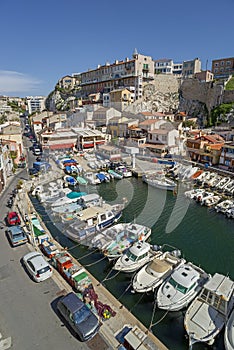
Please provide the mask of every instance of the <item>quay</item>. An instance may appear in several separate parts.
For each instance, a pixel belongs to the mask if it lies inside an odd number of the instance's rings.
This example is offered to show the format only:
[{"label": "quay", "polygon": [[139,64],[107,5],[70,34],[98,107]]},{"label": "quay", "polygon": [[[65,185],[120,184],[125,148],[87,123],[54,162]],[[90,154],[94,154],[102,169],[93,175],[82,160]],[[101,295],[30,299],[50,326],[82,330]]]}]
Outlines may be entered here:
[{"label": "quay", "polygon": [[[168,350],[166,346],[150,331],[120,302],[91,274],[86,269],[86,271],[91,279],[95,292],[98,296],[98,298],[102,303],[110,306],[116,314],[108,319],[102,322],[99,333],[98,335],[89,342],[92,342],[98,336],[97,343],[99,343],[98,349],[108,350],[115,349],[120,349],[120,344],[116,338],[116,336],[123,328],[127,326],[137,330],[134,337],[137,339],[138,345],[135,349],[148,350]],[[26,212],[33,213],[31,212],[36,212],[30,199],[27,194],[28,188],[25,188],[26,191],[19,191],[17,198],[18,200],[16,206],[22,218]],[[69,283],[64,279],[55,268],[52,278],[53,278],[61,290],[61,295],[67,294],[73,290]],[[64,249],[52,236],[45,224],[38,215],[38,218],[47,235],[49,235],[51,241],[57,246],[59,250],[64,251]],[[35,248],[35,241],[32,236],[29,247],[30,250],[39,249],[37,246]],[[82,267],[82,266],[74,257],[74,260],[78,266]],[[25,196],[29,198],[26,200]]]}]

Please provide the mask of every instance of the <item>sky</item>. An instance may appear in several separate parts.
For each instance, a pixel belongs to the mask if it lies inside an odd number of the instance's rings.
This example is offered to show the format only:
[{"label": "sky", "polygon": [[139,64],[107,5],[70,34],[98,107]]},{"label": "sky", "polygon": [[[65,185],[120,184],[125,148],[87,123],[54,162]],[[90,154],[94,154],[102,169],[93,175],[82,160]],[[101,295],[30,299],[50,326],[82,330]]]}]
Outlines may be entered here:
[{"label": "sky", "polygon": [[207,0],[185,1],[165,0],[160,2],[156,0],[114,0],[42,0],[38,1],[28,0],[10,0],[1,1],[0,14],[0,95],[25,97],[26,96],[47,96],[54,88],[59,79],[66,75],[85,71],[96,68],[98,64],[103,65],[107,62],[112,63],[116,60],[123,60],[127,57],[131,58],[136,47],[138,53],[150,56],[154,59],[171,58],[175,62],[180,62],[198,57],[202,62],[202,69],[211,69],[212,59],[234,57],[234,0]]}]

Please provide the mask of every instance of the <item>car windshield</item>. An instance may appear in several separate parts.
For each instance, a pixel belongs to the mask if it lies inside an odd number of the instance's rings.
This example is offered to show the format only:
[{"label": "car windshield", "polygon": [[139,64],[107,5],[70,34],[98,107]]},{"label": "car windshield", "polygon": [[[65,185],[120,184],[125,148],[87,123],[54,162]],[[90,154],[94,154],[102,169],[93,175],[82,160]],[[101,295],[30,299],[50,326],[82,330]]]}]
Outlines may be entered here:
[{"label": "car windshield", "polygon": [[24,237],[25,236],[24,232],[17,232],[19,233],[15,233],[13,234],[13,238],[18,239],[16,238]]},{"label": "car windshield", "polygon": [[77,310],[73,315],[74,322],[77,324],[81,323],[89,317],[90,313],[89,309],[84,305],[81,309]]}]

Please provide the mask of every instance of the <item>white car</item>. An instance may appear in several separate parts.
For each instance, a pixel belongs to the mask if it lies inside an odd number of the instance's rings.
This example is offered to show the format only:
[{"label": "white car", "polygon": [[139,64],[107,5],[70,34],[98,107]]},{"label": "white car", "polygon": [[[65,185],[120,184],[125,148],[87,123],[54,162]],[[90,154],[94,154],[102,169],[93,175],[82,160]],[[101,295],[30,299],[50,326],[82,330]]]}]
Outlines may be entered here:
[{"label": "white car", "polygon": [[23,263],[27,270],[34,280],[34,281],[39,282],[43,281],[51,277],[53,272],[52,268],[49,264],[45,259],[42,254],[36,251],[28,253],[23,257]]}]

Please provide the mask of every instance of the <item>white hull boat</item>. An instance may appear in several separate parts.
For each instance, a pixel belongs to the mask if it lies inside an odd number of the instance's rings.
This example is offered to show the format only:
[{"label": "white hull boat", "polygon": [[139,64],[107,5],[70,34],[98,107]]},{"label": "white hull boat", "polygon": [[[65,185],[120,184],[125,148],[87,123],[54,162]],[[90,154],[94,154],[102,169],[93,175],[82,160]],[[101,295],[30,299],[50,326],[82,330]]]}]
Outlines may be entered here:
[{"label": "white hull boat", "polygon": [[201,290],[204,284],[210,279],[210,275],[203,270],[199,267],[189,262],[175,268],[171,275],[159,288],[156,299],[157,301],[157,306],[162,309],[170,311],[178,311],[185,308],[198,294]]},{"label": "white hull boat", "polygon": [[122,254],[124,252],[135,242],[140,241],[146,241],[150,237],[151,233],[151,229],[146,226],[133,223],[129,223],[127,224],[122,224],[121,231],[118,227],[118,232],[119,233],[115,234],[115,226],[111,227],[108,231],[102,233],[107,237],[109,236],[115,235],[114,238],[108,239],[100,248],[104,255],[110,260],[119,258]]},{"label": "white hull boat", "polygon": [[203,200],[203,205],[207,206],[208,207],[214,206],[214,205],[218,204],[221,199],[221,196],[215,195],[212,196],[204,199]]},{"label": "white hull boat", "polygon": [[113,268],[115,270],[128,273],[134,272],[150,261],[155,257],[153,256],[158,256],[162,254],[162,252],[156,248],[156,249],[148,243],[143,241],[138,241],[133,244],[123,255],[118,258]]},{"label": "white hull boat", "polygon": [[215,209],[217,213],[220,212],[224,214],[228,211],[226,210],[232,209],[230,208],[234,207],[234,202],[231,200],[227,200],[223,201],[215,206]]},{"label": "white hull boat", "polygon": [[189,337],[189,344],[191,347],[194,343],[201,342],[211,345],[214,343],[216,337],[220,332],[224,326],[233,308],[234,299],[233,295],[234,287],[234,282],[227,277],[223,275],[216,273],[204,286],[199,296],[191,304],[185,314],[184,323],[186,331]]},{"label": "white hull boat", "polygon": [[233,310],[226,324],[225,328],[224,339],[225,349],[228,350],[233,350],[234,348],[234,310]]},{"label": "white hull boat", "polygon": [[148,184],[150,186],[160,189],[173,191],[176,187],[176,183],[172,180],[169,179],[164,176],[158,177],[159,176],[144,175],[142,178],[142,180]]},{"label": "white hull boat", "polygon": [[187,198],[193,199],[201,194],[205,192],[205,189],[203,189],[197,188],[199,189],[195,189],[187,191],[184,193]]},{"label": "white hull boat", "polygon": [[135,292],[143,293],[153,291],[167,278],[171,275],[173,269],[182,264],[186,261],[182,258],[180,258],[180,254],[179,250],[174,252],[165,252],[159,255],[154,257],[152,261],[141,268],[139,272],[134,276],[132,284],[133,288]]}]

